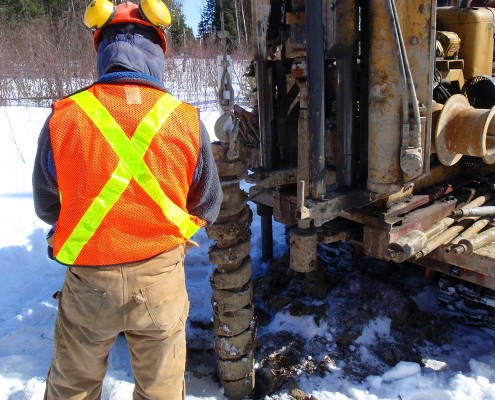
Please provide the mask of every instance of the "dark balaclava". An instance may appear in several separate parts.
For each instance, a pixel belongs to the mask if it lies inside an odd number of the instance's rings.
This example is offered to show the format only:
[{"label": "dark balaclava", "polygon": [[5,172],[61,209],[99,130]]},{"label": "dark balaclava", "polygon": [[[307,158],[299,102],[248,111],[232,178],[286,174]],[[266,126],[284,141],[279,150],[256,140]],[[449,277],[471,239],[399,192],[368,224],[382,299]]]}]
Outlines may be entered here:
[{"label": "dark balaclava", "polygon": [[97,57],[97,73],[99,77],[109,72],[128,70],[152,76],[162,82],[164,71],[164,53],[162,47],[158,44],[159,40],[153,29],[145,26],[128,23],[129,24],[122,24],[110,25],[102,29],[101,36],[98,44]]}]

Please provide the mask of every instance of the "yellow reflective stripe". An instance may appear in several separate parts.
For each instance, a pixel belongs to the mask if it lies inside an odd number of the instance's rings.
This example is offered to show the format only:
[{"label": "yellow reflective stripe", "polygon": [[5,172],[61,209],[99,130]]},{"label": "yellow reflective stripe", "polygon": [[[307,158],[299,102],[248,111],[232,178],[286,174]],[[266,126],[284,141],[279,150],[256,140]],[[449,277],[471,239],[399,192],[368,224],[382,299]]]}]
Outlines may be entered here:
[{"label": "yellow reflective stripe", "polygon": [[[168,198],[162,190],[158,181],[149,169],[145,162],[142,160],[154,136],[176,107],[182,103],[169,94],[164,94],[157,103],[143,119],[138,126],[134,135],[131,141],[134,143],[134,139],[146,139],[144,140],[135,140],[136,148],[141,155],[139,162],[135,164],[131,170],[134,178],[137,182],[154,201],[158,204],[166,218],[171,221],[177,226],[184,237],[189,239],[201,228],[190,220],[189,214],[185,212]],[[164,108],[168,107],[166,113],[160,110],[160,103]],[[116,149],[117,154],[122,158],[121,156]]]},{"label": "yellow reflective stripe", "polygon": [[57,255],[57,259],[62,262],[68,264],[73,264],[79,255],[85,245],[94,234],[100,225],[106,215],[124,192],[129,184],[130,178],[126,180],[124,176],[126,172],[121,162],[120,161],[111,178],[112,184],[107,183],[96,198],[92,202],[74,229],[61,248]]},{"label": "yellow reflective stripe", "polygon": [[200,228],[190,220],[189,215],[167,197],[144,161],[143,158],[154,136],[176,108],[181,102],[168,94],[164,94],[139,124],[131,140],[127,136],[109,112],[92,93],[85,91],[76,94],[71,97],[90,118],[111,146],[120,159],[119,163],[100,193],[94,200],[62,247],[57,255],[57,259],[68,264],[74,263],[85,245],[94,234],[105,217],[121,196],[133,178],[160,207],[165,217],[178,226],[181,233],[185,238],[190,238]]}]

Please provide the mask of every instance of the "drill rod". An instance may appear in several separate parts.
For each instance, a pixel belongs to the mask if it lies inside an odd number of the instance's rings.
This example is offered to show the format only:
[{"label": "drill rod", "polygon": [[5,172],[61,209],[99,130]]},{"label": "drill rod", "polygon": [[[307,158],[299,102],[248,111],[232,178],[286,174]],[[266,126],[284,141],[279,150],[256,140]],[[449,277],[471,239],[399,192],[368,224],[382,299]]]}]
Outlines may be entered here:
[{"label": "drill rod", "polygon": [[488,225],[491,219],[487,217],[481,218],[452,241],[451,246],[447,247],[445,250],[447,253],[452,252],[456,254],[464,253],[465,251],[464,246],[459,245],[460,241],[464,239],[468,240],[474,237],[483,229]]},{"label": "drill rod", "polygon": [[[445,231],[457,221],[457,219],[450,217],[446,217],[432,225],[429,229],[425,231],[415,230],[403,237],[396,242],[390,244],[388,248],[387,254],[390,259],[396,262],[402,262],[411,257],[420,258],[423,250],[430,249],[425,253],[427,254],[445,242],[439,244],[434,247],[428,245],[430,240],[431,239]],[[492,195],[490,192],[484,194],[479,196],[463,207],[465,208],[478,207],[491,199]]]},{"label": "drill rod", "polygon": [[495,240],[495,227],[494,227],[482,232],[475,237],[470,239],[464,239],[459,242],[459,246],[465,246],[464,254],[470,254],[474,251],[484,246],[489,244]]},{"label": "drill rod", "polygon": [[413,256],[412,259],[415,260],[425,256],[442,245],[447,243],[454,238],[471,225],[472,225],[476,218],[477,217],[472,217],[464,219],[457,224],[451,227],[432,238],[421,251],[420,251]]},{"label": "drill rod", "polygon": [[[431,238],[439,234],[452,225],[456,222],[456,219],[451,217],[445,217],[445,218],[436,223],[431,227],[425,231],[426,237]],[[474,207],[478,207],[485,203],[486,201],[490,200],[492,196],[490,192],[485,194],[481,195],[473,200],[462,208],[465,209],[469,209]]]},{"label": "drill rod", "polygon": [[486,206],[482,207],[478,207],[468,208],[465,207],[458,210],[453,210],[451,216],[454,217],[458,217],[481,216],[495,216],[495,206]]}]

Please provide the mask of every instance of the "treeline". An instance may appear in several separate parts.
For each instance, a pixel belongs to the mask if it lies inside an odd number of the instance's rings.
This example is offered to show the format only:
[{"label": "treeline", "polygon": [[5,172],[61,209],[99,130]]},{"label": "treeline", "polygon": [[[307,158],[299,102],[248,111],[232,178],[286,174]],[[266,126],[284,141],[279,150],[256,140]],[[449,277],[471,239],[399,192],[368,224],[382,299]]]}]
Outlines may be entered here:
[{"label": "treeline", "polygon": [[[11,26],[16,27],[37,22],[41,19],[47,20],[52,28],[53,38],[55,41],[60,34],[59,30],[61,25],[66,27],[71,26],[85,30],[82,20],[86,6],[90,2],[86,0],[0,0],[0,13],[5,21],[7,21]],[[176,49],[180,48],[189,41],[194,40],[193,29],[186,24],[181,2],[177,0],[164,0],[172,13],[172,25],[168,28],[167,33],[170,44]]]},{"label": "treeline", "polygon": [[198,25],[198,38],[205,41],[212,38],[215,38],[217,33],[222,30],[222,18],[223,20],[223,29],[229,33],[229,38],[231,46],[239,48],[245,47],[250,42],[251,32],[251,0],[206,0],[201,15],[201,19]]},{"label": "treeline", "polygon": [[[0,0],[0,105],[33,102],[37,104],[48,104],[53,99],[60,98],[95,80],[95,52],[93,47],[92,34],[83,24],[83,15],[89,0]],[[225,29],[230,35],[228,40],[229,52],[236,58],[248,59],[249,25],[250,17],[249,0],[205,0],[198,29],[198,36],[194,36],[192,28],[186,24],[181,1],[197,1],[195,0],[164,0],[171,12],[173,20],[172,25],[167,29],[168,53],[165,78],[174,77],[173,84],[179,80],[195,86],[191,89],[201,94],[201,101],[206,101],[210,91],[215,92],[216,76],[215,68],[216,56],[223,53],[223,43],[218,38],[218,34],[222,29],[222,14]],[[198,65],[208,65],[208,73],[198,75]],[[200,64],[195,64],[194,59],[205,60]],[[192,88],[184,87],[186,93]],[[192,65],[192,71],[187,70]]]},{"label": "treeline", "polygon": [[[193,29],[187,25],[183,11],[183,1],[197,1],[195,0],[163,0],[170,10],[172,15],[172,24],[167,30],[167,37],[174,50],[180,51],[192,41],[198,40],[205,45],[217,40],[216,34],[222,30],[222,16],[224,22],[223,29],[229,33],[229,43],[241,48],[249,42],[250,32],[250,0],[205,0],[201,14],[201,19],[197,27],[198,35],[194,38]],[[12,28],[36,22],[41,18],[48,21],[54,41],[60,34],[60,25],[78,27],[83,30],[82,17],[89,0],[0,0],[0,15],[3,23],[8,22]]]}]

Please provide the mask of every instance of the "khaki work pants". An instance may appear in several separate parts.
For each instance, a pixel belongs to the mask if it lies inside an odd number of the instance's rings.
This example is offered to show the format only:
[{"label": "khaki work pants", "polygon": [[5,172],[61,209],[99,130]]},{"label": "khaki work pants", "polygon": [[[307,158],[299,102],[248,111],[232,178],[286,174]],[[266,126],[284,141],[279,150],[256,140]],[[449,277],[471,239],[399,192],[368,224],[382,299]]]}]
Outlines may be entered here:
[{"label": "khaki work pants", "polygon": [[64,400],[101,399],[102,383],[108,364],[108,354],[119,333],[123,332],[127,340],[135,384],[133,399],[176,400],[185,398],[184,379],[186,350],[185,335],[185,322],[190,309],[185,284],[184,263],[184,245],[143,262],[111,267],[74,267],[68,268],[59,303],[59,311],[55,327],[53,356],[47,380],[45,400]]}]

